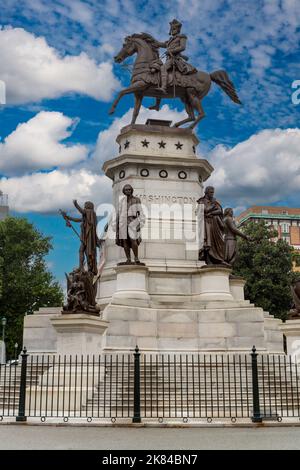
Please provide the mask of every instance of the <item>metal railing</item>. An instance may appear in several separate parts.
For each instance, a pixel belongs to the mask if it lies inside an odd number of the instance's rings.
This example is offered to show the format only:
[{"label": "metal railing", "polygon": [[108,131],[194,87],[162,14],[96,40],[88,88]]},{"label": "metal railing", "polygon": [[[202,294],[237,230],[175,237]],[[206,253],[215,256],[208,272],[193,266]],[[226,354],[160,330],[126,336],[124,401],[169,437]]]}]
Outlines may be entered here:
[{"label": "metal railing", "polygon": [[166,419],[187,422],[194,419],[210,421],[225,419],[235,422],[240,419],[249,419],[257,423],[270,419],[280,421],[284,418],[300,418],[300,389],[298,365],[289,356],[257,354],[255,347],[250,354],[142,354],[137,347],[133,353],[123,354],[105,354],[97,356],[80,356],[28,355],[24,348],[19,365],[0,365],[0,421],[7,417],[15,417],[17,421],[26,421],[28,417],[40,418],[43,422],[48,418],[62,418],[65,422],[72,418],[85,418],[89,423],[93,419],[107,419],[113,421],[125,419],[137,423],[145,420],[154,419],[160,422]]}]

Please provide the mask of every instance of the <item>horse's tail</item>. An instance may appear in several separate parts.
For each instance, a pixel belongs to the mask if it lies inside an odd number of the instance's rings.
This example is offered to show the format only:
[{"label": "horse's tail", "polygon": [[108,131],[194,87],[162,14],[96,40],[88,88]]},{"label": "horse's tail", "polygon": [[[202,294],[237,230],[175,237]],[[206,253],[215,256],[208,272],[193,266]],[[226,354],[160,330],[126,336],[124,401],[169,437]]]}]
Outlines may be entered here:
[{"label": "horse's tail", "polygon": [[217,70],[219,71],[215,71],[210,74],[211,80],[221,87],[226,94],[230,97],[232,101],[238,104],[242,104],[238,96],[233,83],[230,79],[226,71],[224,70]]}]

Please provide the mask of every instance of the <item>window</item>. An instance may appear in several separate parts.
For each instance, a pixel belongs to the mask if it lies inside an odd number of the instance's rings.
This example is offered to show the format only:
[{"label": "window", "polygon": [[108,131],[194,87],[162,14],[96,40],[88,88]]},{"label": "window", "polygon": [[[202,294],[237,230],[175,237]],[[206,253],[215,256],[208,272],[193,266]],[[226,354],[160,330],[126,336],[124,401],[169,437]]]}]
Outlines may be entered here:
[{"label": "window", "polygon": [[282,232],[285,233],[289,233],[289,224],[287,223],[282,223],[281,226]]},{"label": "window", "polygon": [[268,209],[262,209],[261,212],[262,215],[267,215],[269,213]]}]

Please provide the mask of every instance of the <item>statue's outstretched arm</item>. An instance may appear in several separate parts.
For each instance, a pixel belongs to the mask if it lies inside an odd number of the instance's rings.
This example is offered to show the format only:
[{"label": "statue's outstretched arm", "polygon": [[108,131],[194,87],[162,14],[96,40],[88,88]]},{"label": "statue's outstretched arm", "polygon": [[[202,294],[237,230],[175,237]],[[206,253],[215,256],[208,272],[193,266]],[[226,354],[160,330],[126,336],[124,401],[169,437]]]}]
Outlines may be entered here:
[{"label": "statue's outstretched arm", "polygon": [[78,203],[77,200],[73,200],[73,203],[77,210],[82,214],[84,214],[84,211]]},{"label": "statue's outstretched arm", "polygon": [[236,225],[235,224],[232,219],[227,219],[227,221],[226,222],[231,232],[240,237],[245,239],[246,240],[248,239],[247,235],[244,234],[244,233],[237,229]]}]

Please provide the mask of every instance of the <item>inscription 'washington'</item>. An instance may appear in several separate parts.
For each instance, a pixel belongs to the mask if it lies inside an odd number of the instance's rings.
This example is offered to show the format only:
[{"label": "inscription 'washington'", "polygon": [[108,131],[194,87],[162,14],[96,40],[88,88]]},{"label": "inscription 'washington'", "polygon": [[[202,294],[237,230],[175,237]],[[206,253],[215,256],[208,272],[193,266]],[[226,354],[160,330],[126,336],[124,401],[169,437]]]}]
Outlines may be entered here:
[{"label": "inscription 'washington'", "polygon": [[145,203],[154,203],[161,204],[166,203],[173,204],[177,203],[182,204],[191,204],[196,205],[196,199],[195,197],[187,196],[165,195],[142,194],[141,194],[137,195],[141,200],[141,201]]}]

